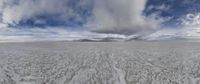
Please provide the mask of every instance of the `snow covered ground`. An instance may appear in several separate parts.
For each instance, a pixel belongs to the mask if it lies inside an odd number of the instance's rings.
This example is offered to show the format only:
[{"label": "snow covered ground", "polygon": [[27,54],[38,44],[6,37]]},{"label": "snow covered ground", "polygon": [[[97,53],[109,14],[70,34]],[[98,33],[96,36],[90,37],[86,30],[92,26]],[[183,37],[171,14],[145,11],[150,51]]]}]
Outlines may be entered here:
[{"label": "snow covered ground", "polygon": [[135,41],[131,42],[73,42],[38,42],[16,43],[0,43],[0,84],[200,84],[200,43],[190,42],[183,42],[179,41],[173,42],[150,42]]}]

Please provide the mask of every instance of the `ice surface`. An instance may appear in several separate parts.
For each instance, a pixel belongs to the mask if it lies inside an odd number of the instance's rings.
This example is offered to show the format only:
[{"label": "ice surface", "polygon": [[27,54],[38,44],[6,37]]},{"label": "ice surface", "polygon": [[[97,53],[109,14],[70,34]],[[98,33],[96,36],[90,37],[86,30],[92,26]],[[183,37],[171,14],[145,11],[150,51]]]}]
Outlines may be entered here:
[{"label": "ice surface", "polygon": [[73,42],[44,42],[10,43],[0,43],[0,84],[200,84],[200,43],[190,42],[149,42],[135,41],[133,42]]}]

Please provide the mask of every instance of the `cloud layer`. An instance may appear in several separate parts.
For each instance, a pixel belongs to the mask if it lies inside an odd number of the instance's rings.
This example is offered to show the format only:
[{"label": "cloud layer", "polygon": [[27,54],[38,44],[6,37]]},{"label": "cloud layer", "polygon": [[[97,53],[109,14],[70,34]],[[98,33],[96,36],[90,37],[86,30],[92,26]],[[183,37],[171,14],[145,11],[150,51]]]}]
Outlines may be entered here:
[{"label": "cloud layer", "polygon": [[142,33],[156,29],[158,27],[160,23],[159,21],[155,19],[155,16],[151,16],[147,17],[143,15],[143,12],[145,8],[146,4],[147,1],[145,0],[95,0],[93,12],[94,16],[92,18],[89,22],[89,26],[93,31],[107,33],[114,33],[127,34]]},{"label": "cloud layer", "polygon": [[[149,30],[157,28],[158,24],[158,22],[153,18],[155,17],[144,17],[143,12],[144,8],[145,10],[146,0],[113,0],[93,0],[95,1],[89,0],[74,0],[76,1],[70,0],[37,0],[1,0],[0,3],[0,21],[3,23],[13,25],[17,25],[21,23],[26,23],[26,22],[31,20],[34,24],[45,24],[50,20],[52,20],[52,23],[62,23],[62,21],[67,22],[65,23],[72,21],[84,21],[87,23],[87,27],[95,31],[101,32],[122,33],[133,33],[138,31],[142,31]],[[89,21],[84,19],[87,17],[87,11],[89,11],[93,14],[89,15],[88,14],[89,20]]]},{"label": "cloud layer", "polygon": [[[155,0],[136,0],[0,0],[0,34],[1,40],[4,36],[6,38],[3,40],[10,39],[36,39],[36,40],[43,39],[53,40],[64,39],[71,39],[73,36],[73,39],[83,39],[87,38],[91,39],[102,38],[119,38],[124,39],[135,38],[142,37],[139,39],[153,39],[177,37],[185,37],[194,35],[198,37],[199,18],[200,18],[199,14],[191,12],[191,14],[187,14],[191,8],[189,5],[198,5],[196,0],[188,1],[190,0],[185,0],[179,4],[180,0]],[[181,21],[177,28],[171,28],[172,30],[163,24],[168,23],[178,24],[175,21]],[[189,6],[188,10],[185,6]]]},{"label": "cloud layer", "polygon": [[[24,22],[25,23],[27,22],[25,21],[31,20],[36,24],[44,24],[48,21],[51,20],[56,22],[57,21],[64,22],[69,20],[80,21],[83,19],[82,15],[82,11],[86,10],[86,8],[90,5],[91,1],[89,0],[67,0],[0,0],[0,21],[3,23],[13,25],[17,25]],[[81,8],[82,8],[82,10],[78,10]]]},{"label": "cloud layer", "polygon": [[[79,36],[84,36],[83,38],[98,38],[103,38],[103,37],[107,38],[107,34],[111,38],[117,38],[123,36],[125,37],[129,35],[143,35],[151,32],[159,27],[161,21],[156,19],[156,14],[148,17],[144,16],[143,12],[145,8],[147,0],[0,0],[0,23],[1,31],[0,36],[6,38],[3,40],[16,38],[23,39],[34,39],[38,38],[38,41],[40,38],[45,39],[43,38],[52,39],[59,38],[63,39],[64,37],[68,39],[69,38],[74,35],[73,39],[81,37]],[[66,26],[67,23],[71,25],[76,24],[80,26],[79,28]],[[80,33],[75,33],[72,31],[67,30],[75,28]],[[85,33],[84,31],[88,31],[88,35],[85,36]],[[44,26],[47,27],[44,30]],[[81,28],[87,29],[85,30]]]}]

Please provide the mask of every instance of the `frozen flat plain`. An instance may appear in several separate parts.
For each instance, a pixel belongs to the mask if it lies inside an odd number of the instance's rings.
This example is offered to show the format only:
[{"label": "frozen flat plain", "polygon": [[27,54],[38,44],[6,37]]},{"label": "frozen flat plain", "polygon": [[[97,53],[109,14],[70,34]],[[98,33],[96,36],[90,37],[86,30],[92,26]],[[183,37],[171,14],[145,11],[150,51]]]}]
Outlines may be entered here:
[{"label": "frozen flat plain", "polygon": [[38,42],[16,43],[0,43],[0,84],[200,84],[200,43],[196,42],[183,42],[179,41],[175,42],[150,42],[135,41],[131,42]]}]

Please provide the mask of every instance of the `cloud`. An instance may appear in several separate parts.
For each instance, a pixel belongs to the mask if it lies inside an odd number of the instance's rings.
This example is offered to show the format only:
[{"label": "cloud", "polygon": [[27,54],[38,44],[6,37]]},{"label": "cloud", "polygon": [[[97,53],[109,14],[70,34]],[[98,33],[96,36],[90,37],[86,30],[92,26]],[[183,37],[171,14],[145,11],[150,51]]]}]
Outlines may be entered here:
[{"label": "cloud", "polygon": [[161,30],[156,31],[156,32],[149,35],[145,37],[144,38],[144,39],[149,40],[175,40],[173,39],[178,40],[182,39],[187,40],[200,40],[200,13],[189,13],[191,14],[186,14],[184,17],[180,18],[181,22],[179,27],[177,28],[164,28]]},{"label": "cloud", "polygon": [[[25,22],[30,19],[34,21],[33,23],[36,24],[47,24],[47,20],[52,19],[59,22],[60,21],[67,21],[73,19],[73,20],[82,21],[87,16],[83,16],[85,10],[91,11],[93,15],[88,15],[89,18],[90,17],[89,21],[85,20],[84,21],[88,23],[86,24],[91,30],[99,32],[123,33],[125,34],[128,33],[134,33],[140,31],[147,31],[158,28],[159,24],[160,21],[156,20],[155,17],[157,15],[147,17],[143,15],[143,13],[147,1],[145,0],[93,0],[95,1],[89,0],[47,0],[1,0],[0,3],[0,21],[3,23],[7,24],[16,25],[20,23],[21,22]],[[42,16],[46,17],[48,18],[36,18]],[[84,12],[79,12],[82,11]]]},{"label": "cloud", "polygon": [[105,39],[111,40],[115,40],[122,41],[128,39],[129,37],[125,35],[117,34],[109,34],[97,33],[84,30],[68,30],[64,27],[50,27],[43,29],[39,27],[31,28],[20,28],[20,29],[9,27],[11,28],[1,28],[0,31],[0,42],[19,42],[36,41],[77,41],[86,40],[97,41],[101,41]]},{"label": "cloud", "polygon": [[[73,0],[0,0],[0,21],[3,23],[14,25],[18,24],[23,21],[25,22],[27,20],[35,18],[41,16],[48,17],[48,19],[64,20],[64,21],[69,19],[72,18],[76,20],[82,20],[81,13],[79,12],[79,13],[77,12],[78,8],[82,8],[83,9],[89,5],[90,4],[89,1],[91,0],[83,0],[85,1],[79,0],[74,1],[77,3],[73,3]],[[44,23],[45,20],[39,20],[43,23]],[[38,19],[36,19],[36,24],[38,21]],[[82,10],[78,10],[80,11]]]},{"label": "cloud", "polygon": [[156,29],[159,28],[160,24],[161,23],[161,18],[160,18],[154,19],[156,18],[156,14],[152,15],[148,17],[144,16],[143,13],[144,10],[146,5],[147,0],[95,0],[93,12],[94,15],[88,23],[89,28],[96,32],[111,33],[129,34],[142,33],[148,32]]},{"label": "cloud", "polygon": [[197,14],[193,13],[195,14],[190,13],[192,14],[187,14],[185,17],[181,18],[181,22],[182,20],[181,25],[186,26],[196,26],[200,25],[200,13],[195,13]]},{"label": "cloud", "polygon": [[[131,38],[135,36],[140,36],[147,35],[160,28],[160,24],[165,20],[156,13],[150,14],[152,15],[145,16],[144,11],[146,7],[147,0],[0,0],[0,22],[1,34],[0,32],[1,39],[10,40],[15,38],[17,39],[28,40],[32,39],[39,40],[61,40],[72,39],[70,40],[89,38],[89,39],[100,38],[100,39],[107,38],[117,38],[124,39]],[[47,25],[51,23],[55,24],[59,23],[64,24],[70,22],[76,21],[85,23],[81,28],[89,28],[84,31],[72,31],[66,30],[74,27],[70,27],[59,25],[53,27],[49,26],[46,28],[31,26],[30,27],[24,26],[20,26],[20,28],[14,28],[22,23],[29,24],[30,19],[35,24],[39,24]],[[163,6],[156,7],[161,10],[164,10],[165,6],[164,4]],[[87,14],[90,13],[92,14]]]}]

